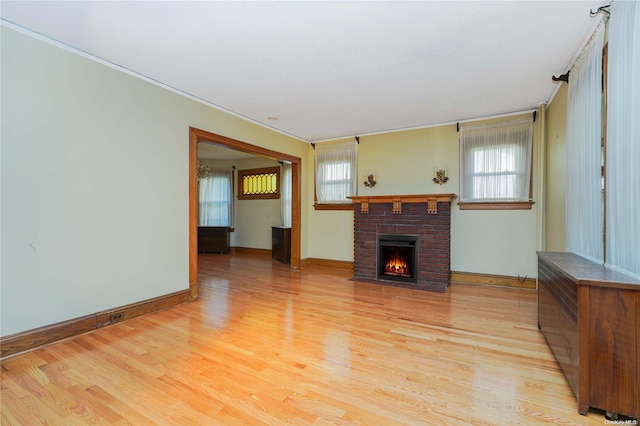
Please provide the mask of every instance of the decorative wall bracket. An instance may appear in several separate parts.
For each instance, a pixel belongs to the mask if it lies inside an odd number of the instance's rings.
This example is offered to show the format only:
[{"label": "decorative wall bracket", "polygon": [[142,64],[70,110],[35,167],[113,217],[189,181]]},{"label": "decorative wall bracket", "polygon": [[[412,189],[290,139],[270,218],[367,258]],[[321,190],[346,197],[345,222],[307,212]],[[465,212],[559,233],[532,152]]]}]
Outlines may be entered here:
[{"label": "decorative wall bracket", "polygon": [[372,174],[365,174],[365,179],[364,184],[365,186],[370,188],[374,187],[377,183],[375,179],[376,178],[375,173],[370,173]]},{"label": "decorative wall bracket", "polygon": [[434,173],[433,182],[436,184],[442,185],[448,181],[449,180],[448,176],[448,172],[447,168],[443,169],[434,169]]}]

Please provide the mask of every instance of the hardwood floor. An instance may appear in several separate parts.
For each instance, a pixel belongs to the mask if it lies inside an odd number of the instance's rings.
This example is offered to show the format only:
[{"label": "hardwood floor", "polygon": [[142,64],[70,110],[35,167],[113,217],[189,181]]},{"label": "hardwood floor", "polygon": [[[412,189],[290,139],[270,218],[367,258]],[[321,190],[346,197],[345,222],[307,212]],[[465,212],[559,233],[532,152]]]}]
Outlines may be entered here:
[{"label": "hardwood floor", "polygon": [[537,326],[536,293],[530,290],[453,284],[445,294],[350,281],[351,271],[314,266],[295,271],[263,254],[201,255],[199,261],[200,301],[123,322],[1,362],[1,425],[69,424],[292,425],[360,424],[364,425],[497,424],[604,424],[603,413],[590,411],[587,416],[578,415],[576,400]]}]

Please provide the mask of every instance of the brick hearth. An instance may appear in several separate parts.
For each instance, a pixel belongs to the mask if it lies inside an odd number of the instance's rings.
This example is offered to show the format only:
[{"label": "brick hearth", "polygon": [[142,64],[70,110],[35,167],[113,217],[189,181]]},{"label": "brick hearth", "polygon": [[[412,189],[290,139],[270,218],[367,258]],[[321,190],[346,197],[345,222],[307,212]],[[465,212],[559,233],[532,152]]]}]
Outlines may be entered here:
[{"label": "brick hearth", "polygon": [[[442,292],[446,291],[450,280],[450,238],[451,202],[455,195],[450,194],[426,195],[352,197],[354,204],[354,280],[358,280],[383,284],[396,285]],[[416,259],[418,264],[416,285],[377,279],[377,238],[378,234],[413,235],[418,236]]]}]

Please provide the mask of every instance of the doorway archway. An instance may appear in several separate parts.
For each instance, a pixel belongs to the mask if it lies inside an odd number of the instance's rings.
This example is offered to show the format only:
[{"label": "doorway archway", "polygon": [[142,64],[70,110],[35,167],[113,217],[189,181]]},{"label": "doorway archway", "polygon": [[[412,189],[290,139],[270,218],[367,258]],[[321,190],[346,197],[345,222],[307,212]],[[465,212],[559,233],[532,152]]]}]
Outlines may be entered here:
[{"label": "doorway archway", "polygon": [[197,271],[197,235],[198,213],[197,177],[198,147],[198,142],[209,142],[232,149],[252,154],[290,162],[292,166],[291,238],[291,251],[290,268],[300,269],[301,263],[301,159],[297,157],[253,145],[220,135],[191,127],[189,131],[189,287],[192,300],[198,298]]}]

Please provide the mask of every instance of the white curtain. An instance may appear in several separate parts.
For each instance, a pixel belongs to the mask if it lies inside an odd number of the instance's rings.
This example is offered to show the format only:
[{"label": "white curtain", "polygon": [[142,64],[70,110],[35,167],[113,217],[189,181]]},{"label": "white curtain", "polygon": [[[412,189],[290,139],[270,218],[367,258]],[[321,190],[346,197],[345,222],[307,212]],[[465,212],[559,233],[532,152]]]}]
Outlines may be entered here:
[{"label": "white curtain", "polygon": [[607,265],[640,279],[640,3],[636,2],[616,1],[612,3],[609,25],[607,129],[606,181],[607,189],[607,238],[606,251]]},{"label": "white curtain", "polygon": [[512,120],[482,125],[464,125],[460,128],[461,162],[460,166],[462,173],[460,202],[521,201],[528,201],[530,197],[531,163],[533,134],[533,119],[529,118]]},{"label": "white curtain", "polygon": [[353,141],[344,143],[331,143],[317,144],[315,148],[316,194],[318,203],[348,203],[351,201],[346,196],[355,196],[357,193],[357,141]]},{"label": "white curtain", "polygon": [[567,113],[567,170],[566,193],[566,238],[567,250],[599,263],[603,263],[604,249],[603,237],[604,225],[604,207],[601,181],[602,153],[602,56],[604,25],[600,25],[571,70],[569,79]]},{"label": "white curtain", "polygon": [[287,163],[282,163],[281,184],[281,210],[282,220],[283,226],[287,227],[291,227],[291,217],[292,185],[292,168],[291,164]]},{"label": "white curtain", "polygon": [[233,171],[224,169],[213,169],[211,175],[199,179],[199,226],[228,226],[232,227],[233,197],[232,191]]}]

